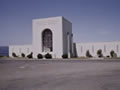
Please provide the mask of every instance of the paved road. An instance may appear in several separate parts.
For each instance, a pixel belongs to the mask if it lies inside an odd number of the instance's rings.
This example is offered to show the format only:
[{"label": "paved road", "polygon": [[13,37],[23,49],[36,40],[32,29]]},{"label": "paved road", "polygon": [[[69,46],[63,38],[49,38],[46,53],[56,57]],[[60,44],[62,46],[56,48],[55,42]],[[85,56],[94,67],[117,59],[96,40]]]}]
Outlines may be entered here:
[{"label": "paved road", "polygon": [[0,90],[120,90],[120,62],[119,60],[107,61],[101,61],[103,60],[96,61],[92,60],[88,61],[72,60],[48,60],[39,61],[37,60],[32,61],[26,60],[0,60]]}]

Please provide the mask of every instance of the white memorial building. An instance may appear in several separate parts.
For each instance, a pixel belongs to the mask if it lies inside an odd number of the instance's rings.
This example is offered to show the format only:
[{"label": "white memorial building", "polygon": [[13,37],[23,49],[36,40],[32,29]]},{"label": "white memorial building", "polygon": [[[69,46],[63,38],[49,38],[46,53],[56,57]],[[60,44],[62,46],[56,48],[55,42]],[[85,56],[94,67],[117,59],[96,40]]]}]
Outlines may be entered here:
[{"label": "white memorial building", "polygon": [[52,56],[52,58],[62,58],[63,53],[64,54],[66,54],[70,57],[75,56],[79,57],[84,56],[86,56],[86,51],[89,50],[92,56],[96,57],[97,56],[96,51],[97,53],[97,50],[101,49],[104,56],[105,54],[105,56],[109,55],[111,50],[115,50],[113,51],[118,55],[116,56],[120,56],[120,42],[110,42],[92,43],[75,43],[73,44],[72,24],[71,22],[64,18],[65,17],[59,16],[61,17],[55,17],[39,19],[36,19],[32,21],[32,44],[30,45],[10,45],[9,48],[9,56],[12,57],[12,53],[14,53],[18,56],[21,57],[21,54],[24,53],[26,55],[30,54],[32,51],[33,55],[33,58],[37,58],[37,56],[39,53],[43,55],[50,53]]}]

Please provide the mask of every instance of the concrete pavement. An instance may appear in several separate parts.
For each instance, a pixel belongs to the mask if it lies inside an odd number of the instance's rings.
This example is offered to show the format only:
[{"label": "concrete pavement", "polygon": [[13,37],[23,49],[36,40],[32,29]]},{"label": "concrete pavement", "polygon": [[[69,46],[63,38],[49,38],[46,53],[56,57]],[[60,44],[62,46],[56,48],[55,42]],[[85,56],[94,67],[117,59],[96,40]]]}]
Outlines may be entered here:
[{"label": "concrete pavement", "polygon": [[118,60],[109,60],[111,61],[105,60],[107,61],[99,60],[89,60],[91,61],[83,60],[34,60],[28,61],[30,60],[0,60],[0,90],[120,90],[120,61]]}]

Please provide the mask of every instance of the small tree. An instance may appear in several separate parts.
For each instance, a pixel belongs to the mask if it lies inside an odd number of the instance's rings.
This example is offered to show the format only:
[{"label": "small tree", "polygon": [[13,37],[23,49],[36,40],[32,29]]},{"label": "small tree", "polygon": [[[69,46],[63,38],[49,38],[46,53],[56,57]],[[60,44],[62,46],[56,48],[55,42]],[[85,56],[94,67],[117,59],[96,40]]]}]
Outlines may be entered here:
[{"label": "small tree", "polygon": [[17,57],[17,56],[13,51],[12,55],[13,57]]},{"label": "small tree", "polygon": [[43,57],[43,55],[39,53],[37,56],[38,59],[42,59]]},{"label": "small tree", "polygon": [[33,52],[32,52],[28,55],[26,56],[29,58],[33,58],[32,54],[33,56]]},{"label": "small tree", "polygon": [[111,57],[114,58],[112,57],[117,57],[117,54],[112,50],[110,53]]},{"label": "small tree", "polygon": [[52,57],[52,55],[48,53],[45,55],[46,60],[47,59],[51,59]]},{"label": "small tree", "polygon": [[25,57],[25,54],[23,53],[20,55],[23,57]]},{"label": "small tree", "polygon": [[68,58],[68,54],[63,54],[62,57],[63,58],[65,59]]},{"label": "small tree", "polygon": [[102,50],[100,48],[97,52],[98,57],[101,57],[99,58],[103,57]]},{"label": "small tree", "polygon": [[114,53],[116,53],[112,50],[110,53],[111,57],[114,57]]},{"label": "small tree", "polygon": [[88,49],[86,52],[86,57],[92,57],[92,56],[89,51]]}]

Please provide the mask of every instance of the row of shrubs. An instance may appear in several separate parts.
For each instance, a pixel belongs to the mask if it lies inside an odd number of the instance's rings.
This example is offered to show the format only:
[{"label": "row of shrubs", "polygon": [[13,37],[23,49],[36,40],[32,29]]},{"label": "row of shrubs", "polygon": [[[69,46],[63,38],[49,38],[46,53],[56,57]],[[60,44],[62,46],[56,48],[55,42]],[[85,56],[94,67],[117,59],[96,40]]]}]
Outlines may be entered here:
[{"label": "row of shrubs", "polygon": [[[97,52],[97,54],[99,58],[104,57],[103,53],[102,55],[102,50],[100,48]],[[107,58],[111,57],[114,58],[112,57],[117,57],[117,54],[112,50],[110,53],[110,57],[109,55],[105,57],[109,57]],[[86,52],[86,57],[93,57],[90,53],[88,49]]]},{"label": "row of shrubs", "polygon": [[[48,53],[44,55],[43,55],[39,53],[37,56],[38,59],[44,59],[42,58],[51,59],[52,57],[52,55]],[[33,58],[33,53],[32,52],[28,55],[26,57],[24,53],[21,54],[21,57],[25,58],[23,57],[32,58]],[[62,57],[63,58],[68,58],[68,55],[67,54],[63,54]],[[13,51],[12,56],[14,57],[18,57]]]},{"label": "row of shrubs", "polygon": [[[51,59],[52,57],[52,55],[48,53],[44,55],[43,55],[39,53],[37,56],[38,59],[44,59],[42,58]],[[117,57],[117,55],[113,50],[110,52],[110,57],[109,55],[105,57],[108,57],[106,58],[113,57],[111,58]],[[103,53],[102,55],[102,50],[100,48],[97,52],[97,56],[100,58],[104,57]],[[33,53],[32,52],[28,55],[26,57],[24,53],[21,54],[22,57],[33,58]],[[88,49],[86,52],[86,57],[90,57],[89,58],[93,57],[90,53]],[[64,54],[63,53],[62,58],[67,59],[68,58],[68,54]],[[14,53],[12,53],[13,58],[14,57],[19,57]]]},{"label": "row of shrubs", "polygon": [[37,57],[39,59],[43,59],[45,57],[47,59],[51,59],[52,57],[52,55],[48,53],[43,56],[42,54],[38,54]]},{"label": "row of shrubs", "polygon": [[[39,53],[37,56],[38,59],[44,59],[42,58],[51,59],[52,57],[52,55],[48,53],[43,56],[43,55]],[[29,55],[25,56],[24,52],[23,54],[22,52],[21,57],[33,58],[33,53],[31,52]],[[12,53],[13,58],[14,57],[19,57],[14,53]]]}]

